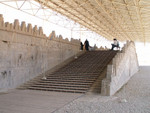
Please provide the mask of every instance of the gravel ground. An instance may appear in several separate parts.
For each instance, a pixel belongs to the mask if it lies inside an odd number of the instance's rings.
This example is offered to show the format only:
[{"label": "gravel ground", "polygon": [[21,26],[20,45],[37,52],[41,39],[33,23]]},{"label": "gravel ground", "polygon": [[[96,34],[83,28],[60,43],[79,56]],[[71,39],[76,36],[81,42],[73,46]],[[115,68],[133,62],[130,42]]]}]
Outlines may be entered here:
[{"label": "gravel ground", "polygon": [[150,113],[150,67],[142,66],[144,67],[140,67],[140,71],[132,77],[126,85],[122,87],[122,89],[112,96],[102,96],[94,94],[86,94],[63,107],[55,112],[56,113]]}]

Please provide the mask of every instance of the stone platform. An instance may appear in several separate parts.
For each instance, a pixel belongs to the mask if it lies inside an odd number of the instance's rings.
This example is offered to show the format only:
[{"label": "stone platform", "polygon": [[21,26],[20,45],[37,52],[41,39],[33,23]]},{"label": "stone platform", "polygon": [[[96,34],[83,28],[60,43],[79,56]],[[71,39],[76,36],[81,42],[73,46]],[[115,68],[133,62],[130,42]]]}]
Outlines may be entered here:
[{"label": "stone platform", "polygon": [[51,113],[67,104],[75,99],[83,95],[79,94],[70,93],[54,92],[43,91],[25,90],[14,90],[6,93],[0,93],[0,113]]}]

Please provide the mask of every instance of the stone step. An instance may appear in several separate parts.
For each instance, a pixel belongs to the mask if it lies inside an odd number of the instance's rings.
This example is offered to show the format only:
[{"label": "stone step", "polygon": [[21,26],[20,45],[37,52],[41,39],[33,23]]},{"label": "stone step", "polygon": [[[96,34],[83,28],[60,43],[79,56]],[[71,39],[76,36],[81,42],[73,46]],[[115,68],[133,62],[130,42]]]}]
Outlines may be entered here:
[{"label": "stone step", "polygon": [[80,87],[71,87],[59,86],[61,87],[53,86],[39,86],[41,87],[37,86],[31,86],[26,89],[30,88],[28,89],[33,88],[39,89],[39,88],[43,89],[41,88],[46,89],[62,89],[65,90],[63,89],[70,90],[88,90],[88,88]]},{"label": "stone step", "polygon": [[[55,74],[72,74],[70,75],[74,74],[72,75],[76,74],[79,75],[77,74],[84,75],[82,74],[87,75],[94,75],[99,74],[99,70],[97,73],[96,71],[90,72],[84,72],[84,70],[79,71],[81,72],[78,71],[74,72],[69,71],[71,72],[64,72],[58,71],[54,73],[53,73],[50,75]],[[101,70],[101,69],[100,68],[100,70]]]},{"label": "stone step", "polygon": [[[89,90],[91,87],[94,88],[98,93],[101,87],[100,83],[104,77],[105,76],[100,76],[103,71],[111,61],[114,56],[116,53],[117,52],[107,51],[97,51],[93,52],[93,51],[91,52],[87,52],[71,62],[63,67],[58,68],[60,69],[52,73],[45,73],[45,75],[46,79],[42,79],[44,74],[40,76],[36,77],[36,78],[20,87],[20,89],[24,89],[41,90],[52,91],[71,92],[77,92],[84,93],[91,90]],[[96,82],[95,82],[97,79],[98,77],[98,81]]]},{"label": "stone step", "polygon": [[72,82],[77,81],[81,82],[88,81],[95,81],[97,79],[95,78],[65,78],[57,79],[59,78],[55,78],[51,79],[45,79],[43,80],[42,78],[42,81],[71,81]]},{"label": "stone step", "polygon": [[85,85],[90,86],[92,82],[90,83],[91,82],[84,83],[70,82],[57,82],[53,81],[55,82],[45,82],[47,83],[43,82],[33,82],[26,84],[22,85],[26,87],[28,86],[32,86],[30,85],[36,84],[49,85],[53,85],[51,84],[58,85]]},{"label": "stone step", "polygon": [[[73,82],[67,81],[69,82],[63,81],[34,81],[27,83],[22,86],[19,87],[27,87],[32,85],[35,84],[49,85],[53,84],[56,85],[84,85],[91,86],[93,82],[92,80],[90,83],[90,81],[76,82],[78,81]],[[102,81],[102,78],[101,79]],[[99,80],[100,80],[100,79],[99,78]]]},{"label": "stone step", "polygon": [[98,77],[99,76],[48,76],[45,78],[50,79],[56,79],[54,78],[63,79],[67,78],[71,79],[70,78],[74,79],[78,78],[76,79],[81,79],[79,78],[84,79],[94,79]]},{"label": "stone step", "polygon": [[23,86],[28,85],[30,85],[38,83],[43,83],[47,84],[50,83],[54,83],[67,84],[92,84],[94,82],[92,81],[81,81],[83,82],[79,81],[67,81],[63,80],[65,81],[31,81],[24,84],[23,85]]},{"label": "stone step", "polygon": [[55,91],[60,92],[64,92],[77,93],[86,93],[88,91],[83,90],[79,90],[75,89],[77,90],[71,89],[51,89],[53,88],[49,89],[45,88],[40,88],[30,87],[26,89],[36,90],[49,91]]},{"label": "stone step", "polygon": [[87,87],[91,86],[91,84],[89,85],[85,84],[87,85],[83,84],[85,85],[81,84],[43,84],[37,83],[39,84],[34,84],[30,86],[34,87],[32,86],[37,87],[57,87],[55,88],[59,87],[57,88],[62,87],[73,87],[71,88],[75,87],[78,88],[76,87],[85,88],[89,88]]},{"label": "stone step", "polygon": [[[65,74],[56,74],[46,75],[47,79],[49,77],[95,77],[100,75],[98,74],[67,74],[63,73]],[[41,78],[41,76],[37,77],[40,78]]]},{"label": "stone step", "polygon": [[53,79],[49,80],[45,79],[43,80],[42,78],[41,80],[37,80],[33,82],[33,81],[27,83],[31,83],[34,82],[32,83],[39,82],[43,82],[47,83],[52,82],[63,82],[61,83],[66,82],[67,82],[70,83],[68,82],[73,83],[92,83],[92,82],[96,80],[94,79],[85,79],[87,80],[83,79],[64,79],[60,80],[58,79]]}]

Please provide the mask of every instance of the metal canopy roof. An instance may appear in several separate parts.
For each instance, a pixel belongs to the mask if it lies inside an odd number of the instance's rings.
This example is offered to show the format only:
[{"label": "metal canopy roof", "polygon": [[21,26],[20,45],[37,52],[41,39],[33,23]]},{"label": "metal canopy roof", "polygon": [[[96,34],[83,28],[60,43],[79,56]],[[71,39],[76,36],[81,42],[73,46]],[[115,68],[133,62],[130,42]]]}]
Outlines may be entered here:
[{"label": "metal canopy roof", "polygon": [[34,0],[36,1],[45,6],[46,6],[51,9],[64,15],[78,23],[110,40],[114,39],[112,38],[116,38],[121,41],[130,40],[144,42],[149,42],[150,40],[149,35],[150,37],[150,1],[148,0]]},{"label": "metal canopy roof", "polygon": [[[135,41],[144,42],[150,42],[150,21],[149,23],[150,17],[150,0],[0,0],[0,3],[4,4],[32,15],[42,19],[53,23],[59,25],[64,25],[62,26],[69,29],[80,30],[81,30],[83,26],[87,28],[87,30],[89,29],[106,38],[109,40],[116,38],[121,41],[131,40]],[[52,12],[50,9],[51,9],[57,12]],[[78,26],[77,22],[78,23],[82,26]],[[57,19],[57,16],[59,16],[59,19]],[[72,20],[76,22],[74,23],[74,22],[70,21]],[[41,4],[37,4],[37,3],[37,2]],[[69,17],[71,20],[68,19]],[[26,5],[29,4],[28,6]],[[60,16],[63,15],[65,16]],[[64,24],[59,24],[62,23]]]}]

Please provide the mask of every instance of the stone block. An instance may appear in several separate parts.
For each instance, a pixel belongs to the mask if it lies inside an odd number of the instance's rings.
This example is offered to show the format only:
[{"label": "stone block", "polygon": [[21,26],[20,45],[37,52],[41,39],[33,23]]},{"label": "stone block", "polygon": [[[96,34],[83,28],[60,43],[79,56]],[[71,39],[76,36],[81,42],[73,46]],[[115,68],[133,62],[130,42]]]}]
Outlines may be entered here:
[{"label": "stone block", "polygon": [[0,14],[0,28],[3,29],[4,29],[4,21],[3,16],[4,15]]},{"label": "stone block", "polygon": [[103,79],[102,82],[101,95],[106,96],[110,96],[110,81],[106,79]]},{"label": "stone block", "polygon": [[111,81],[113,70],[113,69],[112,65],[108,65],[107,68],[106,78],[110,80]]},{"label": "stone block", "polygon": [[6,30],[10,30],[10,26],[9,22],[6,22],[5,24],[5,28]]},{"label": "stone block", "polygon": [[13,25],[14,24],[10,23],[10,31],[13,31]]},{"label": "stone block", "polygon": [[53,40],[56,36],[55,31],[52,31],[49,36],[48,39]]},{"label": "stone block", "polygon": [[16,35],[16,43],[25,44],[26,38],[28,36],[20,34],[16,34],[15,37]]},{"label": "stone block", "polygon": [[21,24],[21,31],[23,32],[27,32],[26,23],[23,21]]},{"label": "stone block", "polygon": [[43,28],[41,27],[39,27],[38,31],[38,35],[41,36],[43,35]]},{"label": "stone block", "polygon": [[19,21],[18,19],[15,19],[14,24],[14,29],[15,31],[19,31],[20,30]]},{"label": "stone block", "polygon": [[35,38],[34,43],[36,46],[40,46],[41,42],[41,39],[39,38]]},{"label": "stone block", "polygon": [[0,41],[4,41],[2,42],[7,43],[12,42],[12,35],[13,33],[12,32],[2,31],[0,29]]},{"label": "stone block", "polygon": [[35,37],[38,33],[38,29],[36,24],[33,29],[33,34]]},{"label": "stone block", "polygon": [[31,36],[33,33],[33,31],[32,24],[28,24],[27,27],[27,34],[28,32]]}]

